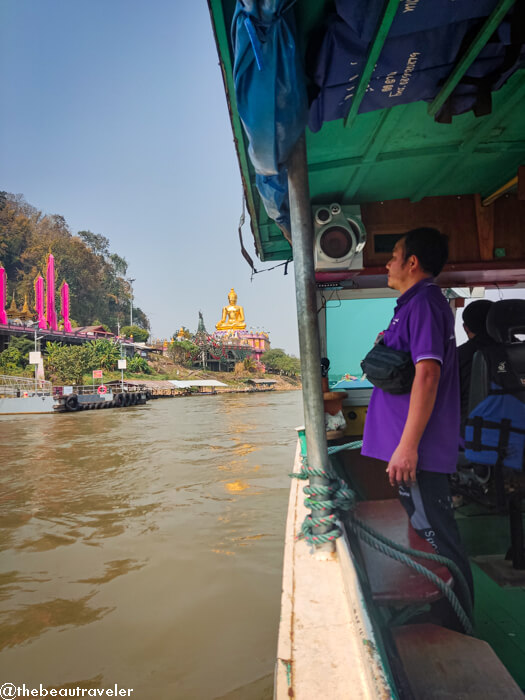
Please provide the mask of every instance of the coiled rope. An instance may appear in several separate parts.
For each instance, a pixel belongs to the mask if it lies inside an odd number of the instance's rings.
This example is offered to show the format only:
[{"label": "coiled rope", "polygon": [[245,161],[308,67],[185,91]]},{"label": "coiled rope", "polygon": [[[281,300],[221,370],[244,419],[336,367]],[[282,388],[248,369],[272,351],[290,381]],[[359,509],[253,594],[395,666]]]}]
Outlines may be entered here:
[{"label": "coiled rope", "polygon": [[[465,579],[455,562],[446,557],[405,547],[391,540],[352,515],[347,522],[355,534],[371,547],[391,558],[411,568],[432,582],[448,600],[457,617],[467,634],[473,635],[472,621],[473,617],[471,594]],[[289,476],[305,481],[311,477],[323,477],[327,484],[312,484],[303,488],[306,497],[305,506],[315,511],[330,511],[327,515],[318,517],[308,514],[303,523],[298,537],[306,540],[311,546],[333,541],[342,534],[342,529],[338,521],[338,512],[354,510],[356,502],[355,492],[342,480],[338,477],[330,463],[326,469],[309,467],[305,456],[301,456],[301,470]],[[427,568],[413,559],[413,557],[439,562],[449,569],[465,603],[465,610],[453,590],[440,578]],[[328,454],[332,455],[342,450],[359,449],[362,445],[362,440],[328,448]],[[329,526],[333,528],[326,533],[315,532],[316,528]]]}]

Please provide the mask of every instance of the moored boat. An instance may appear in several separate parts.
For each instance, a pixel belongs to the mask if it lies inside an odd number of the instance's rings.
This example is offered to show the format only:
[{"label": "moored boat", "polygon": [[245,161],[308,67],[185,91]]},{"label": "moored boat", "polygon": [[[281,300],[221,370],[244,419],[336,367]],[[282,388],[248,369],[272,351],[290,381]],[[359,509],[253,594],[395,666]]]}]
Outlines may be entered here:
[{"label": "moored boat", "polygon": [[32,414],[53,413],[56,405],[56,400],[53,395],[51,382],[40,380],[35,380],[18,376],[0,375],[0,415]]}]

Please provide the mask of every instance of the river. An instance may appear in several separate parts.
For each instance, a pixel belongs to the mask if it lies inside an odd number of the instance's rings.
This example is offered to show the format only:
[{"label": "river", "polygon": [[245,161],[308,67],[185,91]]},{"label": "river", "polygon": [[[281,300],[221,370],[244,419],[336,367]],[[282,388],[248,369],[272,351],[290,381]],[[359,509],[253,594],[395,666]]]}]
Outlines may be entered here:
[{"label": "river", "polygon": [[0,681],[30,688],[107,688],[132,689],[131,698],[197,700],[264,700],[271,698],[279,619],[283,544],[289,485],[296,440],[295,427],[303,422],[300,391],[189,397],[157,400],[143,407],[72,414],[0,417],[0,551]]}]

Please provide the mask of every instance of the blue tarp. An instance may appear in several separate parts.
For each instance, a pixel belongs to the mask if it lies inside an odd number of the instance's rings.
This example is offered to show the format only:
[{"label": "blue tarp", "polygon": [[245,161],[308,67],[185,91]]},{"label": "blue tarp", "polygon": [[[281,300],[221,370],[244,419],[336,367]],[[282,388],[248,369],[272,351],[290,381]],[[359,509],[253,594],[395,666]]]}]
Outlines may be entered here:
[{"label": "blue tarp", "polygon": [[238,111],[249,141],[249,155],[256,172],[256,183],[268,215],[275,220],[288,238],[290,238],[290,226],[286,164],[291,151],[306,125],[308,110],[305,83],[301,60],[296,47],[294,18],[290,0],[246,0],[237,2],[232,25],[232,42],[234,49],[234,80]]},{"label": "blue tarp", "polygon": [[[290,240],[290,222],[286,162],[307,121],[312,131],[318,131],[324,122],[347,116],[385,5],[385,0],[335,0],[336,13],[329,17],[320,43],[310,50],[307,63],[312,66],[309,115],[302,62],[295,42],[294,0],[238,0],[232,23],[232,43],[234,51],[234,80],[238,111],[249,141],[249,155],[256,172],[256,184],[267,212]],[[361,113],[421,100],[431,100],[436,96],[485,21],[498,4],[498,0],[401,0],[360,107]],[[469,69],[437,116],[439,121],[450,121],[452,115],[473,109],[479,115],[490,111],[490,93],[500,87],[519,66],[525,31],[524,0],[518,0]]]}]

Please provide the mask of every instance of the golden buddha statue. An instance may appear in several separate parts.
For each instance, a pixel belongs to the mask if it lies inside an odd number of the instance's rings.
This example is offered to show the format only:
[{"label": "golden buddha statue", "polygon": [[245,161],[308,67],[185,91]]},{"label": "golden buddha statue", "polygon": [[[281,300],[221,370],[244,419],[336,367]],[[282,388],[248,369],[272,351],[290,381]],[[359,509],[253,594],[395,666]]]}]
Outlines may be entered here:
[{"label": "golden buddha statue", "polygon": [[222,318],[216,325],[216,330],[242,330],[246,328],[246,325],[244,317],[244,311],[242,306],[237,305],[237,295],[234,289],[232,287],[228,296],[229,305],[224,307],[222,313]]}]

